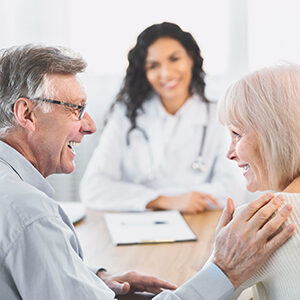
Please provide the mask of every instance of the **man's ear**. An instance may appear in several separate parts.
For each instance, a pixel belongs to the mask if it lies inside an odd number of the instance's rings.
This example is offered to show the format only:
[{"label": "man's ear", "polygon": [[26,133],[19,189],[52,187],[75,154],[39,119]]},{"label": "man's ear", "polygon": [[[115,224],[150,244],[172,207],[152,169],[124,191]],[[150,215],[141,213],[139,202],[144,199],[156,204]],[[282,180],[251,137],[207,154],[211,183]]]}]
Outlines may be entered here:
[{"label": "man's ear", "polygon": [[33,110],[34,106],[32,102],[29,99],[21,97],[23,98],[18,98],[14,105],[14,115],[16,119],[18,124],[22,127],[27,129],[31,131],[35,131],[36,122],[36,118],[35,114]]}]

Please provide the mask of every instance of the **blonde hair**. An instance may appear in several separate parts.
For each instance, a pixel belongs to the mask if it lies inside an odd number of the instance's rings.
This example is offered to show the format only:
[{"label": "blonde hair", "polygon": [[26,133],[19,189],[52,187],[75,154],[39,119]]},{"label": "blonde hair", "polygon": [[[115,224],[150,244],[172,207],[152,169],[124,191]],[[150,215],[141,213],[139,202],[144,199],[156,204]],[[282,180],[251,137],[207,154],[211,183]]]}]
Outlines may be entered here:
[{"label": "blonde hair", "polygon": [[220,120],[223,125],[231,125],[239,127],[245,132],[252,130],[256,132],[258,139],[260,153],[269,178],[270,188],[276,190],[282,190],[296,177],[300,174],[300,66],[293,64],[286,64],[262,69],[246,76],[230,86],[223,98],[219,101],[218,108],[218,115]]}]

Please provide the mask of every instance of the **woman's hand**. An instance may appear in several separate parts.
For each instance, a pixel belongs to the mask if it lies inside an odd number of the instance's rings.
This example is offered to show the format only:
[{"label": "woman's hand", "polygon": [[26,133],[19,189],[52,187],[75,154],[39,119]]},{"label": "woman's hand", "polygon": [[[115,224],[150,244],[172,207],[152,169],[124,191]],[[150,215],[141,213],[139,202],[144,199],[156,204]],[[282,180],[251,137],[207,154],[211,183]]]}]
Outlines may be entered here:
[{"label": "woman's hand", "polygon": [[208,194],[197,192],[191,192],[176,196],[160,196],[147,204],[146,208],[154,209],[171,210],[177,210],[181,212],[186,213],[194,214],[205,211],[210,203],[216,206],[218,206],[217,200]]}]

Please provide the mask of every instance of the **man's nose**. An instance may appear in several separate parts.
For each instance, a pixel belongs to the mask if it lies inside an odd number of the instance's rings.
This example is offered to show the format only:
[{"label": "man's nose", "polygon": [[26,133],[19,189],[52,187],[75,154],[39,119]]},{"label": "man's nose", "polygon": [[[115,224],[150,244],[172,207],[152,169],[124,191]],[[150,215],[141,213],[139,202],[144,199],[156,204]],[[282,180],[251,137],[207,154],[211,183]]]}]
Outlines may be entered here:
[{"label": "man's nose", "polygon": [[88,113],[89,112],[85,112],[85,113],[81,121],[82,125],[81,128],[81,132],[84,134],[91,134],[95,133],[97,129],[94,121]]}]

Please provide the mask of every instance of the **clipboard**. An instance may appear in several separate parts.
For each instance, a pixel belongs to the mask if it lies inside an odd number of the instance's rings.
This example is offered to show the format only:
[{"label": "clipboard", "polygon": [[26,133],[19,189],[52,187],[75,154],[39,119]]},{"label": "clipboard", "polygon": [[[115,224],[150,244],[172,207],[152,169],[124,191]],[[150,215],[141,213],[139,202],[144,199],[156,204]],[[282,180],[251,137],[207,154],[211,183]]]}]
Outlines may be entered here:
[{"label": "clipboard", "polygon": [[63,209],[70,219],[73,224],[75,224],[83,220],[86,216],[86,209],[83,203],[79,202],[72,202],[60,201],[59,204]]},{"label": "clipboard", "polygon": [[104,214],[104,219],[113,243],[115,245],[153,244],[164,243],[182,242],[191,241],[196,241],[197,239],[195,235],[190,228],[182,216],[178,211],[162,211],[154,212],[121,213],[108,213]]}]

